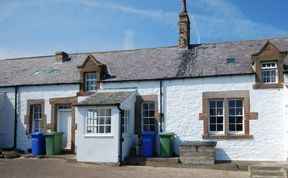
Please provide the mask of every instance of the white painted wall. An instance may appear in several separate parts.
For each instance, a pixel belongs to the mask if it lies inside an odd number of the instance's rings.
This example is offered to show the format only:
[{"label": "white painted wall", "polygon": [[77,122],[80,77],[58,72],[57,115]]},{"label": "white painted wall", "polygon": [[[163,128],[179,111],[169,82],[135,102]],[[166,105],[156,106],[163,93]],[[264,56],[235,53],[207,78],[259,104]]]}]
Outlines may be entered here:
[{"label": "white painted wall", "polygon": [[24,123],[24,117],[27,113],[27,100],[36,99],[44,99],[45,101],[45,113],[47,116],[47,124],[51,123],[51,106],[49,102],[50,98],[56,98],[71,97],[76,96],[76,94],[79,90],[79,86],[77,85],[51,85],[47,86],[33,86],[21,87],[18,89],[19,93],[19,99],[18,97],[19,103],[19,111],[18,116],[19,120],[18,122],[17,143],[17,148],[24,150],[30,149],[31,147],[31,137],[30,135],[26,135],[26,126]]},{"label": "white painted wall", "polygon": [[[76,154],[77,161],[84,162],[97,162],[116,163],[118,162],[119,144],[119,112],[117,106],[111,106],[112,111],[111,124],[111,132],[112,132],[110,136],[90,136],[86,135],[85,130],[85,123],[87,112],[87,107],[78,107],[77,110],[78,111],[77,120],[78,125],[77,128],[78,132],[77,139],[78,146],[77,147],[77,156]],[[93,108],[92,106],[88,108]]]},{"label": "white painted wall", "polygon": [[135,117],[135,107],[136,97],[136,93],[131,95],[126,99],[126,100],[121,103],[120,108],[126,110],[128,110],[130,113],[128,121],[128,130],[126,134],[122,134],[122,136],[124,139],[124,141],[122,143],[122,157],[123,159],[129,155],[131,148],[133,144],[134,135]]},{"label": "white painted wall", "polygon": [[14,122],[15,116],[14,118],[15,102],[15,88],[11,87],[12,88],[0,88],[0,92],[2,93],[6,93],[6,94],[2,100],[2,105],[0,108],[0,148],[9,148],[13,147],[14,141]]},{"label": "white painted wall", "polygon": [[[254,137],[253,139],[229,140],[221,139],[217,139],[217,143],[216,160],[286,160],[287,156],[287,143],[285,106],[287,102],[285,98],[287,91],[286,89],[270,89],[254,90],[253,85],[255,82],[255,75],[244,75],[242,76],[236,76],[205,78],[201,78],[186,80],[172,80],[163,82],[164,98],[163,97],[165,122],[164,124],[165,132],[176,132],[175,145],[175,150],[178,154],[178,145],[183,141],[189,141],[202,140],[203,128],[203,121],[199,121],[199,113],[202,113],[202,93],[210,91],[250,90],[250,112],[259,112],[259,119],[250,121],[250,132]],[[137,95],[159,95],[159,80],[152,82],[128,82],[106,83],[102,84],[102,89],[113,88],[124,88],[128,87],[137,89]]]}]

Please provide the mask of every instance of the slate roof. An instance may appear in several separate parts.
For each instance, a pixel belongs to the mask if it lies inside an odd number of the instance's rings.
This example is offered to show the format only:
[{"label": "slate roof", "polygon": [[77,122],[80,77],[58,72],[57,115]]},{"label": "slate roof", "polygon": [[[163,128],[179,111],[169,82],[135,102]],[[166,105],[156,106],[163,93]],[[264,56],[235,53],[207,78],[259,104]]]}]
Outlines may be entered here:
[{"label": "slate roof", "polygon": [[98,106],[105,105],[114,105],[122,103],[125,99],[127,99],[130,95],[134,93],[135,92],[129,91],[121,91],[115,92],[117,91],[112,92],[112,91],[110,92],[97,92],[94,94],[88,97],[82,101],[77,104],[77,106],[95,106],[100,105]]},{"label": "slate roof", "polygon": [[[138,80],[151,80],[169,78],[202,77],[208,76],[229,75],[250,74],[254,73],[251,68],[251,55],[258,52],[264,46],[268,39],[262,40],[240,41],[233,42],[215,43],[192,45],[190,49],[180,49],[176,46],[172,47],[168,47],[145,49],[139,49],[123,51],[98,52],[75,54],[69,54],[71,60],[67,62],[61,63],[55,61],[55,56],[30,57],[26,58],[16,59],[0,60],[0,87],[22,85],[56,84],[71,83],[79,83],[80,78],[77,66],[82,64],[88,54],[92,54],[97,60],[107,65],[111,75],[115,77],[107,79],[103,82]],[[269,39],[280,51],[288,51],[288,38],[276,38],[274,39]],[[227,58],[235,58],[235,64],[227,63]],[[287,57],[284,63],[288,63]]]}]

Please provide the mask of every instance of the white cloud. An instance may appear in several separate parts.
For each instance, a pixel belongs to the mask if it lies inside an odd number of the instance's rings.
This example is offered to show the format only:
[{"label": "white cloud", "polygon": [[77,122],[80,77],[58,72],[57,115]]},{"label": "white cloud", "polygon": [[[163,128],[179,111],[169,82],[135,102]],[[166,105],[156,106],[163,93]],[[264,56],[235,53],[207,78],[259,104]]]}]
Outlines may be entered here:
[{"label": "white cloud", "polygon": [[124,31],[123,49],[125,50],[130,49],[135,49],[135,45],[134,40],[135,32],[132,30],[128,30]]},{"label": "white cloud", "polygon": [[[272,25],[253,21],[246,17],[238,7],[233,4],[231,0],[192,0],[188,3],[189,7],[191,22],[191,38],[193,42],[199,42],[204,39],[204,41],[222,40],[241,39],[250,39],[266,37],[281,36],[288,36],[288,31],[276,27]],[[14,13],[18,8],[22,8],[28,6],[42,6],[54,4],[61,4],[63,5],[72,3],[93,8],[99,8],[120,13],[135,15],[144,17],[167,25],[171,28],[177,29],[178,12],[165,11],[154,9],[140,9],[118,3],[114,1],[100,0],[49,0],[51,1],[43,0],[37,0],[15,1],[12,0],[7,3],[0,5],[0,20],[6,19]],[[180,10],[180,5],[175,0],[175,4],[179,5]]]}]

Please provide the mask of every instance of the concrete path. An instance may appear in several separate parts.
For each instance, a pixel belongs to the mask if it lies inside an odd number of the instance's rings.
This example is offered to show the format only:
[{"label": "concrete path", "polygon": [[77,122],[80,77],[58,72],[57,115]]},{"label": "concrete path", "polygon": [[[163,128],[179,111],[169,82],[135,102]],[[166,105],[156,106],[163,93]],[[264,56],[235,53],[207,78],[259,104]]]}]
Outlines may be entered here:
[{"label": "concrete path", "polygon": [[18,177],[25,178],[37,177],[42,178],[56,178],[60,177],[77,178],[85,177],[86,178],[90,177],[99,178],[155,178],[174,178],[178,177],[185,178],[248,178],[248,172],[234,171],[222,171],[218,170],[198,169],[172,168],[155,167],[141,166],[143,167],[132,166],[118,167],[114,166],[98,165],[78,163],[74,163],[68,162],[64,160],[54,159],[23,159],[5,160],[1,159],[0,162],[0,178],[14,178]]}]

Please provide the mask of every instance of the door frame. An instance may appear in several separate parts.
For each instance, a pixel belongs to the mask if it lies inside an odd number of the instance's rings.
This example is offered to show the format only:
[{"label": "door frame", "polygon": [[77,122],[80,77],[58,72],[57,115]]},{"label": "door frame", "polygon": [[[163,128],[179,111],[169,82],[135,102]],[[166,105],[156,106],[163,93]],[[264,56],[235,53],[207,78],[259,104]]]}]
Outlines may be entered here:
[{"label": "door frame", "polygon": [[[60,112],[70,112],[71,115],[70,118],[71,116],[70,120],[70,124],[68,123],[69,124],[71,128],[71,132],[70,134],[71,138],[70,149],[72,148],[72,106],[69,104],[67,104],[71,106],[71,108],[67,109],[59,109],[59,106],[65,106],[63,105],[57,105],[57,131],[61,130],[60,129],[59,125],[61,124],[59,124],[60,120],[58,119],[62,119],[58,116],[60,116]],[[67,139],[68,137],[68,133],[66,133],[67,135]],[[65,105],[67,105],[66,103]]]},{"label": "door frame", "polygon": [[74,152],[75,152],[75,134],[77,127],[75,115],[75,106],[77,103],[77,97],[68,97],[66,98],[50,98],[51,112],[51,123],[47,125],[47,129],[49,129],[52,131],[57,131],[58,127],[58,106],[61,105],[71,105],[71,144],[71,151]]}]

